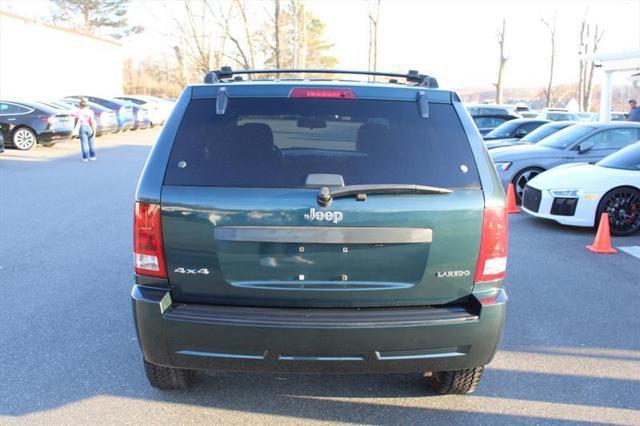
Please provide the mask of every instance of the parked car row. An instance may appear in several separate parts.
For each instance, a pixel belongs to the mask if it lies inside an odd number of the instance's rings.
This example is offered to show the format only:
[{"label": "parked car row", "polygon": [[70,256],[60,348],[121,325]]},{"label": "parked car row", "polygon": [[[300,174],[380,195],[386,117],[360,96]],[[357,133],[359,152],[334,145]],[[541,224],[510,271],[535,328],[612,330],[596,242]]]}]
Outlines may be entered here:
[{"label": "parked car row", "polygon": [[62,111],[37,102],[14,102],[0,101],[0,122],[3,134],[4,144],[23,150],[31,149],[36,143],[46,146],[53,146],[58,140],[70,138],[75,123],[74,117]]},{"label": "parked car row", "polygon": [[534,216],[554,220],[558,223],[579,226],[597,226],[603,212],[607,212],[611,231],[616,235],[629,235],[640,231],[640,136],[640,123],[628,122],[625,113],[612,112],[608,123],[598,122],[599,113],[573,113],[565,109],[550,108],[540,111],[532,111],[514,106],[494,105],[469,105],[467,108],[485,142],[505,190],[510,184],[514,185],[516,202],[522,205],[524,211]]},{"label": "parked car row", "polygon": [[0,122],[2,137],[0,152],[4,151],[4,146],[10,146],[20,150],[28,150],[39,144],[45,146],[51,146],[62,140],[71,139],[75,126],[80,102],[83,98],[95,115],[97,124],[96,136],[128,130],[144,129],[163,124],[173,108],[175,101],[142,95],[138,96],[130,95],[113,98],[82,95],[75,95],[56,99],[45,99],[37,101],[0,101]]},{"label": "parked car row", "polygon": [[[465,106],[473,119],[480,133],[483,137],[507,122],[519,119],[532,119],[550,121],[595,122],[599,121],[599,113],[591,112],[583,112],[575,113],[563,108],[546,108],[542,110],[531,110],[524,104],[509,105],[489,104],[469,104]],[[625,112],[611,112],[610,121],[626,121],[628,116]],[[504,131],[506,128],[500,129]]]},{"label": "parked car row", "polygon": [[635,142],[640,140],[640,123],[628,122],[612,122],[608,123],[578,123],[567,127],[552,134],[533,144],[521,144],[491,149],[490,153],[505,189],[511,183],[515,185],[516,198],[519,203],[522,199],[522,195],[527,182],[542,172],[562,164],[571,163],[594,163],[615,152]]},{"label": "parked car row", "polygon": [[640,142],[631,144],[595,163],[567,164],[542,173],[526,184],[524,191],[522,210],[533,216],[552,220],[565,225],[592,227],[598,225],[603,212],[608,214],[611,232],[615,235],[626,236],[640,231]]},{"label": "parked car row", "polygon": [[[504,123],[485,136],[485,142],[505,190],[510,183],[514,185],[516,201],[522,204],[524,211],[534,216],[551,219],[563,224],[579,226],[596,226],[603,212],[608,212],[611,231],[617,235],[629,235],[640,231],[640,141],[640,123],[613,121],[608,123],[576,121],[546,121],[522,118]],[[525,124],[536,129],[527,133],[521,130]]]}]

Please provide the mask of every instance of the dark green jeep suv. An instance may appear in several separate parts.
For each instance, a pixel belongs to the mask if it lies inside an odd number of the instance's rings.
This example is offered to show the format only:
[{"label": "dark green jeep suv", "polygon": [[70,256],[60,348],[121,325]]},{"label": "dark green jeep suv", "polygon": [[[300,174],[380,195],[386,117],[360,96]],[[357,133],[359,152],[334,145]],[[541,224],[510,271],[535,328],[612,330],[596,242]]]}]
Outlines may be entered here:
[{"label": "dark green jeep suv", "polygon": [[[372,73],[313,70],[314,76],[326,74],[328,78],[282,78],[287,71],[233,71],[225,68],[208,74],[203,84],[186,87],[150,154],[138,184],[134,220],[135,285],[132,292],[134,316],[148,380],[158,388],[180,388],[189,385],[194,370],[226,370],[300,372],[421,372],[440,393],[467,393],[475,390],[483,370],[496,352],[504,325],[507,297],[503,288],[507,251],[507,224],[502,186],[473,121],[455,93],[438,89],[435,79],[412,71],[407,74],[376,73],[391,78],[387,83],[333,79],[335,75]],[[244,79],[242,75],[263,76],[259,79]]]}]

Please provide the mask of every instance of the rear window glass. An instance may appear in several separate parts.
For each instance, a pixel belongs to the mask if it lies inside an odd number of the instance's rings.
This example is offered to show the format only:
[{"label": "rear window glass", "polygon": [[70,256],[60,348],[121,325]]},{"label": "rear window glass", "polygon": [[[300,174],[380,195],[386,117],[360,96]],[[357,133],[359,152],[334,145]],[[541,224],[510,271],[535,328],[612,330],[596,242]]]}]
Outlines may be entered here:
[{"label": "rear window glass", "polygon": [[234,187],[304,187],[308,174],[330,174],[341,175],[346,185],[365,184],[417,184],[456,188],[478,188],[480,184],[469,142],[452,105],[430,103],[428,118],[420,118],[417,103],[396,101],[270,98],[230,98],[225,115],[216,115],[216,99],[194,99],[187,108],[174,142],[165,179],[167,185]]}]

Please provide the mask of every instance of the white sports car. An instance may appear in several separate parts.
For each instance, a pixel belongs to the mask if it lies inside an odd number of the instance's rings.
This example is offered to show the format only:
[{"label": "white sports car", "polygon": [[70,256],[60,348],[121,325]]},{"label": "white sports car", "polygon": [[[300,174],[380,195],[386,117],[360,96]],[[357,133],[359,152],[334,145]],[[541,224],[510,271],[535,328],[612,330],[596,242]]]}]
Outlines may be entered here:
[{"label": "white sports car", "polygon": [[591,227],[596,226],[602,213],[606,211],[609,215],[611,232],[615,235],[630,235],[640,230],[640,142],[636,142],[594,164],[569,164],[557,167],[540,174],[527,183],[524,191],[522,209],[527,213],[534,216],[554,220],[561,224]]}]

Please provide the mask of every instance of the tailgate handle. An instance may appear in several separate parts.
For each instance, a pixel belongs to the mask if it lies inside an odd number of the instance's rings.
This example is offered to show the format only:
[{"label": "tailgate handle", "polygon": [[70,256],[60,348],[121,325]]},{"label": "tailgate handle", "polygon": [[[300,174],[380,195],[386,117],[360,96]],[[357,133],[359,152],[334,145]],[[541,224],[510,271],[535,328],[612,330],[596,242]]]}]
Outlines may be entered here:
[{"label": "tailgate handle", "polygon": [[214,238],[219,241],[255,242],[327,244],[395,244],[418,243],[432,243],[433,230],[426,228],[393,228],[371,227],[326,227],[264,226],[219,226],[214,229]]}]

